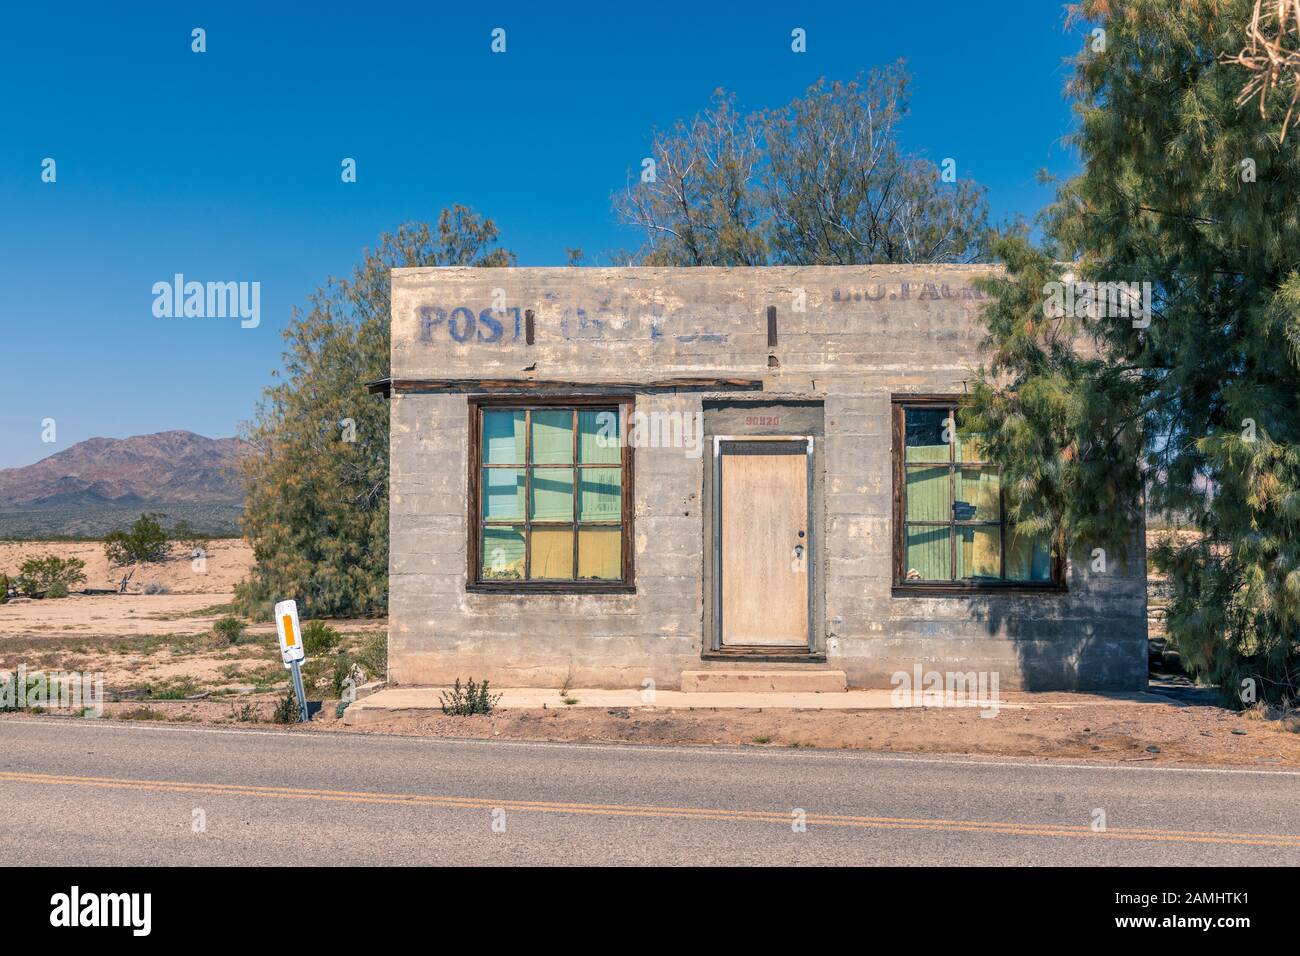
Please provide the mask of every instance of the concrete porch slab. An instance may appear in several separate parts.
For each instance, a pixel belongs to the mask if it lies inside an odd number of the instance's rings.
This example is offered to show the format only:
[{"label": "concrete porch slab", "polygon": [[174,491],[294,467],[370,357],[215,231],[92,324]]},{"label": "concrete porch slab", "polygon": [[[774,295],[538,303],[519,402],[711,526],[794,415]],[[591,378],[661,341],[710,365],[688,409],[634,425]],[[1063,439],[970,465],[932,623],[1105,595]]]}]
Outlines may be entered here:
[{"label": "concrete porch slab", "polygon": [[[557,688],[503,688],[496,708],[503,710],[539,709],[624,708],[644,711],[659,710],[754,709],[765,710],[874,710],[897,709],[893,689],[876,689],[835,692],[690,692],[659,690],[648,700],[639,688],[618,689],[578,688],[563,696]],[[982,713],[1044,709],[1068,710],[1080,706],[1141,704],[1168,707],[1205,706],[1207,700],[1188,701],[1155,684],[1147,691],[1125,692],[1044,692],[1010,691],[987,703],[944,701],[939,694],[916,694],[907,706],[914,708],[966,707]],[[441,715],[441,694],[447,687],[387,687],[349,705],[341,721],[346,725],[361,726],[397,717],[423,717]]]},{"label": "concrete porch slab", "polygon": [[796,670],[732,669],[682,671],[681,677],[681,691],[696,696],[709,692],[732,693],[845,693],[847,688],[847,678],[844,670],[832,669]]},{"label": "concrete porch slab", "polygon": [[[731,692],[658,690],[647,700],[640,689],[571,689],[566,698],[553,688],[507,688],[499,691],[498,709],[634,708],[639,709],[831,709],[854,710],[894,709],[893,691],[886,689],[827,692]],[[382,690],[351,704],[342,717],[344,725],[359,726],[396,717],[411,717],[441,714],[440,696],[445,687],[402,687]],[[1029,704],[1000,701],[995,705],[1000,708],[1025,709]],[[952,704],[947,706],[979,706],[972,703],[964,705]],[[575,702],[566,705],[565,698]]]}]

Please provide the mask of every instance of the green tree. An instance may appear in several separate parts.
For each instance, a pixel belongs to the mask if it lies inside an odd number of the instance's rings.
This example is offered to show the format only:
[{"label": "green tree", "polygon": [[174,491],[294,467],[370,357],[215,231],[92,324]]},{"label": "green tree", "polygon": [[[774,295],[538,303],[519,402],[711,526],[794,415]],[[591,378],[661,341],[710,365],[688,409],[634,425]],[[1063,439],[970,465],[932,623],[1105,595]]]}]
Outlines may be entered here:
[{"label": "green tree", "polygon": [[730,265],[763,265],[769,260],[764,237],[765,214],[758,191],[757,175],[762,159],[760,117],[742,117],[734,109],[734,96],[717,90],[711,107],[688,122],[678,120],[670,130],[654,133],[649,164],[644,164],[624,193],[614,196],[614,208],[623,223],[642,229],[646,235],[640,258],[644,265],[685,266]]},{"label": "green tree", "polygon": [[[990,360],[975,390],[975,409],[966,424],[992,436],[990,456],[1002,465],[1013,513],[1055,528],[1067,546],[1106,547],[1130,536],[1145,491],[1147,506],[1200,534],[1169,537],[1155,553],[1156,563],[1170,572],[1173,591],[1167,625],[1186,665],[1233,699],[1297,697],[1300,693],[1300,227],[1295,198],[1300,189],[1299,137],[1279,141],[1290,92],[1274,88],[1264,111],[1237,103],[1247,72],[1223,59],[1242,48],[1251,12],[1250,0],[1087,0],[1072,8],[1074,22],[1087,24],[1090,40],[1078,57],[1069,87],[1080,120],[1074,139],[1084,164],[1082,175],[1059,185],[1056,202],[1044,213],[1045,248],[1033,250],[1022,237],[1004,237],[996,252],[1008,264],[1006,277],[989,281]],[[1063,277],[1062,260],[1082,283],[1151,282],[1150,320],[1114,314],[1062,315],[1047,304]]]},{"label": "green tree", "polygon": [[297,311],[284,334],[287,345],[280,381],[266,389],[254,420],[243,431],[255,450],[242,464],[246,496],[242,528],[257,561],[248,578],[238,586],[237,597],[247,613],[266,618],[275,599],[295,597],[304,616],[350,616],[383,614],[387,607],[389,423],[386,403],[366,393],[365,383],[388,377],[390,364],[390,268],[398,267],[468,265],[487,267],[513,265],[514,253],[497,247],[498,227],[462,205],[441,212],[436,226],[411,222],[380,238],[377,249],[366,252],[349,279],[331,279],[310,296],[306,314]]},{"label": "green tree", "polygon": [[53,555],[48,555],[26,559],[20,567],[16,585],[20,593],[30,597],[41,595],[53,597],[66,597],[70,588],[85,581],[85,562],[77,557],[64,559]]},{"label": "green tree", "polygon": [[900,62],[846,83],[819,81],[783,108],[742,116],[735,109],[735,97],[717,90],[709,110],[653,136],[648,165],[632,175],[626,190],[614,197],[614,209],[623,223],[644,230],[646,240],[638,258],[646,265],[727,265],[967,262],[985,259],[989,231],[984,190],[968,180],[945,181],[935,164],[899,148],[895,129],[908,112],[908,75]]},{"label": "green tree", "polygon": [[765,114],[763,123],[768,156],[762,187],[772,216],[769,246],[776,261],[791,264],[928,263],[970,262],[986,258],[988,227],[984,190],[969,180],[942,181],[940,168],[920,157],[903,153],[896,140],[896,126],[908,113],[908,76],[900,62],[848,83],[819,81],[785,108]]},{"label": "green tree", "polygon": [[119,585],[119,592],[125,593],[127,585],[137,566],[141,564],[159,563],[166,560],[169,550],[167,533],[159,520],[166,516],[160,513],[147,513],[140,516],[129,530],[116,529],[104,538],[104,554],[113,567],[128,568]]}]

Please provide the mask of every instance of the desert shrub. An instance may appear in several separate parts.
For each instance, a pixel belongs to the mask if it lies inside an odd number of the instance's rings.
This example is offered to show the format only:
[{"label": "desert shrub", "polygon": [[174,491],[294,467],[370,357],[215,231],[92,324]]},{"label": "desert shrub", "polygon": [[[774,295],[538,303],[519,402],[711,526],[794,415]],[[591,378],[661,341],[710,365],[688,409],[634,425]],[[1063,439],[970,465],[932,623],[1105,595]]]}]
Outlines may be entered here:
[{"label": "desert shrub", "polygon": [[157,513],[141,514],[129,530],[115,530],[104,538],[105,555],[113,565],[122,566],[143,563],[159,563],[168,556],[168,537],[159,520],[163,516]]},{"label": "desert shrub", "polygon": [[365,673],[366,680],[382,679],[386,676],[387,668],[387,637],[383,634],[375,634],[368,638],[359,650],[355,652],[354,657],[355,661]]},{"label": "desert shrub", "polygon": [[328,658],[314,657],[308,656],[300,666],[300,670],[305,690],[309,697],[318,692],[321,685],[326,683],[332,673],[332,661]]},{"label": "desert shrub", "polygon": [[[119,584],[119,591],[125,593],[127,585],[137,566],[164,562],[168,557],[170,548],[169,533],[163,527],[160,520],[166,516],[160,513],[140,514],[129,530],[116,529],[103,539],[105,555],[112,566],[127,569]],[[182,527],[183,533],[193,536],[187,525],[181,523],[176,527]],[[165,591],[149,591],[145,593],[168,593]],[[173,527],[172,536],[177,531]]]},{"label": "desert shrub", "polygon": [[46,598],[53,599],[68,597],[69,593],[68,587],[66,583],[62,581],[55,581],[48,589],[45,594]]},{"label": "desert shrub", "polygon": [[85,562],[77,558],[63,559],[53,555],[27,559],[21,566],[17,586],[21,593],[33,597],[49,591],[57,584],[63,585],[63,596],[76,584],[84,583],[86,579],[84,572]]},{"label": "desert shrub", "polygon": [[171,593],[169,587],[164,584],[157,582],[150,582],[144,586],[144,593],[147,595],[163,595]]},{"label": "desert shrub", "polygon": [[237,644],[243,636],[245,625],[237,618],[233,616],[225,616],[216,621],[213,626],[213,632],[222,637],[230,644]]},{"label": "desert shrub", "polygon": [[20,686],[20,672],[16,669],[9,672],[0,672],[0,713],[14,712],[19,709],[17,701],[26,693],[25,687]]},{"label": "desert shrub", "polygon": [[300,712],[299,705],[294,691],[292,689],[277,701],[273,714],[274,723],[286,724],[299,722]]},{"label": "desert shrub", "polygon": [[0,604],[7,603],[9,599],[8,590],[9,592],[10,581],[7,575],[0,573]]},{"label": "desert shrub", "polygon": [[144,690],[143,699],[160,700],[183,700],[198,694],[198,689],[192,677],[185,675],[178,677],[165,679],[157,686],[149,685]]},{"label": "desert shrub", "polygon": [[315,657],[322,657],[329,654],[339,647],[341,636],[339,632],[318,620],[312,620],[302,626],[302,638],[304,651],[309,655]]},{"label": "desert shrub", "polygon": [[245,703],[241,706],[232,708],[230,719],[236,722],[257,722],[260,716],[256,707],[250,703]]},{"label": "desert shrub", "polygon": [[324,653],[313,652],[311,641],[307,641],[307,627],[303,627],[303,644],[308,653],[307,661],[303,666],[303,682],[311,692],[324,689],[328,697],[342,697],[347,690],[347,682],[351,679],[352,687],[359,685],[364,678],[364,669],[359,660],[346,650],[339,648],[333,653],[328,652],[340,641],[339,636],[328,628],[329,635],[317,635],[316,640],[324,641]]},{"label": "desert shrub", "polygon": [[360,683],[360,676],[358,672],[358,666],[352,655],[342,651],[335,655],[330,681],[330,687],[333,697],[341,698],[344,694],[348,680],[351,679],[354,687]]},{"label": "desert shrub", "polygon": [[463,687],[458,677],[449,691],[441,692],[441,705],[444,714],[463,716],[479,714],[488,714],[493,710],[500,698],[501,694],[489,695],[489,683],[486,679],[478,685],[471,677]]}]

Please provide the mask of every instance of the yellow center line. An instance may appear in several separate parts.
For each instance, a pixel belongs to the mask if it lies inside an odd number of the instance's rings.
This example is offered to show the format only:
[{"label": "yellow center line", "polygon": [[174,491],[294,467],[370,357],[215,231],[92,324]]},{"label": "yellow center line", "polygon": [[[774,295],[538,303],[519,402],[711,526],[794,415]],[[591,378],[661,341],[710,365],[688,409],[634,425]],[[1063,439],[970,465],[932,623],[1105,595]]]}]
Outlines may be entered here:
[{"label": "yellow center line", "polygon": [[[21,772],[0,772],[0,782],[123,789],[149,792],[312,800],[345,803],[418,806],[439,808],[554,813],[727,822],[752,822],[790,825],[793,811],[754,810],[648,805],[577,803],[283,787],[222,783],[44,774]],[[1112,827],[1096,832],[1087,825],[1002,821],[988,821],[860,816],[807,812],[803,820],[809,825],[875,829],[892,829],[1020,835],[1286,847],[1300,848],[1300,835],[1283,834],[1229,833],[1151,828]]]}]

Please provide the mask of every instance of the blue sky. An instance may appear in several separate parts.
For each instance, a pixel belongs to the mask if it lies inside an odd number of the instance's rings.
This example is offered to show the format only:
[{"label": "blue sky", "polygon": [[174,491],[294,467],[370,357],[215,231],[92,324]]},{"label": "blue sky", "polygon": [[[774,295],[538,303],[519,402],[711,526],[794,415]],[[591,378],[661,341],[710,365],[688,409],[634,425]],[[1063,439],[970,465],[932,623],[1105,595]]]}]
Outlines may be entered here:
[{"label": "blue sky", "polygon": [[[986,184],[994,217],[1032,216],[1050,196],[1034,179],[1040,167],[1068,175],[1077,164],[1062,142],[1073,121],[1061,91],[1081,31],[1067,32],[1055,0],[913,3],[589,4],[558,12],[540,4],[320,3],[240,3],[10,4],[0,18],[0,468],[29,463],[91,436],[120,437],[181,427],[217,438],[235,433],[279,362],[289,310],[329,275],[347,274],[361,249],[403,220],[432,219],[443,206],[461,201],[494,218],[523,265],[563,265],[567,246],[594,252],[638,245],[638,236],[615,224],[608,199],[647,152],[651,131],[702,109],[719,85],[735,92],[744,111],[784,104],[821,76],[843,79],[903,56],[913,76],[912,113],[900,131],[903,144],[932,158],[956,157],[960,176]],[[152,286],[180,272],[190,279],[261,282],[261,324],[248,330],[232,319],[154,317]],[[357,183],[340,182],[342,158],[357,159]],[[791,53],[790,31],[807,30],[808,52]],[[506,29],[506,54],[489,51],[494,27]],[[190,52],[194,27],[206,29],[207,53]],[[57,162],[57,182],[40,181],[45,157]],[[57,421],[57,442],[40,441],[45,418]]]}]

